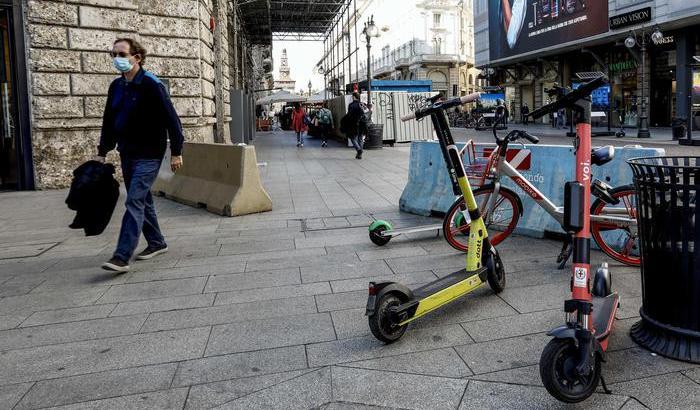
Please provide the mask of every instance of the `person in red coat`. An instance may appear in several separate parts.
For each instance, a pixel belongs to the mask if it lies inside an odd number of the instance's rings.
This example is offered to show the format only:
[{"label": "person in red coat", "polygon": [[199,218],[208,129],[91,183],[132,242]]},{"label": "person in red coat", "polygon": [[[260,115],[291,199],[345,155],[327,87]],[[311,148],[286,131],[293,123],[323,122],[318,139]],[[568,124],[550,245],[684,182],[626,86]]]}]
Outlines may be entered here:
[{"label": "person in red coat", "polygon": [[301,107],[300,103],[294,103],[294,109],[292,112],[292,129],[296,132],[297,140],[297,147],[303,147],[304,143],[304,134],[308,131],[308,127],[305,121],[306,115],[305,110]]}]

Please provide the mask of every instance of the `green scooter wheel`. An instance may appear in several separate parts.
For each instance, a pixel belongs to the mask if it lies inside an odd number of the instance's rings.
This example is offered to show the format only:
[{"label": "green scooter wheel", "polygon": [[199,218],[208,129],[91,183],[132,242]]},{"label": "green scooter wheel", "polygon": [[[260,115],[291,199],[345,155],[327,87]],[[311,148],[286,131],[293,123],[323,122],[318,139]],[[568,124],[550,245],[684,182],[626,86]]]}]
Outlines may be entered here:
[{"label": "green scooter wheel", "polygon": [[378,246],[382,246],[386,244],[391,240],[391,236],[383,236],[382,233],[386,231],[391,230],[391,225],[384,221],[378,220],[370,224],[369,231],[369,235],[370,239],[374,244]]},{"label": "green scooter wheel", "polygon": [[388,344],[392,343],[399,339],[405,332],[407,325],[400,326],[392,321],[390,307],[401,305],[401,300],[394,294],[389,293],[382,296],[378,302],[374,314],[368,316],[368,321],[371,332],[378,340]]}]

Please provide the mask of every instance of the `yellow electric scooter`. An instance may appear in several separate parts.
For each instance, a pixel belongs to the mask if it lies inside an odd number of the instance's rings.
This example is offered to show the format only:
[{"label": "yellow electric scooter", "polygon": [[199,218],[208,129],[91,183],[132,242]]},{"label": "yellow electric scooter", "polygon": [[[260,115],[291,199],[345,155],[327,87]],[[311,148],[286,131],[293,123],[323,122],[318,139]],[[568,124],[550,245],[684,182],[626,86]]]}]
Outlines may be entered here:
[{"label": "yellow electric scooter", "polygon": [[453,139],[444,113],[446,109],[477,100],[481,94],[476,93],[446,101],[435,97],[429,100],[429,105],[400,119],[404,121],[430,116],[433,123],[452,182],[458,185],[465,199],[466,209],[462,210],[463,216],[471,221],[465,269],[460,270],[413,290],[399,283],[387,281],[369,283],[369,296],[366,308],[370,329],[376,338],[386,343],[392,343],[402,336],[410,322],[469,293],[487,282],[496,294],[505,288],[505,271],[498,253],[489,243],[487,230],[481,216],[469,183],[459,151]]}]

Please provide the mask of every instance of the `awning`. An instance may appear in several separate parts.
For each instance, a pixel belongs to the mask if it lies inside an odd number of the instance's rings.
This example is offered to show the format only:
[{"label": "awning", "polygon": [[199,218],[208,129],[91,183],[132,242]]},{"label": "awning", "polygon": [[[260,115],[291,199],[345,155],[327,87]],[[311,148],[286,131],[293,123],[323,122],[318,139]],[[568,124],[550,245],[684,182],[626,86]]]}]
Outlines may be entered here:
[{"label": "awning", "polygon": [[263,105],[281,102],[303,102],[307,100],[307,98],[296,94],[291,93],[285,90],[282,90],[275,93],[261,98],[256,101],[256,105]]},{"label": "awning", "polygon": [[323,103],[325,101],[334,98],[334,94],[329,91],[325,90],[317,93],[309,97],[306,101],[306,103],[313,104]]}]

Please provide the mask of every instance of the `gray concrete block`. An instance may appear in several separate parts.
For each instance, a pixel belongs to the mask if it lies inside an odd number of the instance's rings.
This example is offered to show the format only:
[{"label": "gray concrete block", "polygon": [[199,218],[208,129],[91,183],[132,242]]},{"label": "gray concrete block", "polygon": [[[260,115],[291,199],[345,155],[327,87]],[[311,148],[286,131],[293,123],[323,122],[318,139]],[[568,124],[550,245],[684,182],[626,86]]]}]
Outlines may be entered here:
[{"label": "gray concrete block", "polygon": [[[279,259],[248,261],[246,272],[290,268],[299,267],[330,266],[337,264],[351,264],[358,261],[357,256],[353,253],[334,255],[325,255],[325,250],[323,250],[323,254],[319,254],[315,256],[298,256]],[[311,248],[319,252],[321,248]]]},{"label": "gray concrete block", "polygon": [[303,346],[290,346],[281,348],[217,356],[185,361],[180,364],[173,382],[173,386],[184,386],[221,381],[225,380],[298,370],[307,368],[306,354]]},{"label": "gray concrete block", "polygon": [[224,275],[212,275],[209,279],[205,288],[204,292],[220,292],[251,289],[266,288],[279,286],[301,284],[300,272],[298,268],[290,268],[279,270],[243,273]]},{"label": "gray concrete block", "polygon": [[34,383],[31,382],[27,383],[22,383],[3,386],[0,386],[0,410],[8,410],[12,409],[15,405],[32,386]]},{"label": "gray concrete block", "polygon": [[152,392],[141,393],[133,395],[117,397],[68,405],[59,408],[63,410],[79,410],[98,409],[111,410],[134,409],[161,409],[166,410],[180,408],[184,406],[188,391],[187,387],[186,388],[175,389]]},{"label": "gray concrete block", "polygon": [[172,329],[214,325],[234,322],[277,317],[284,317],[309,313],[316,313],[316,306],[312,297],[300,297],[249,303],[225,305],[201,308],[187,309],[155,313],[151,314],[143,327],[142,332],[148,332]]},{"label": "gray concrete block", "polygon": [[20,296],[11,296],[0,299],[0,314],[4,315],[37,311],[72,307],[88,305],[92,304],[104,294],[108,287],[96,287],[75,292],[57,292],[29,294]]},{"label": "gray concrete block", "polygon": [[0,315],[0,330],[12,329],[20,325],[29,315],[29,313],[16,313],[9,315]]},{"label": "gray concrete block", "polygon": [[569,286],[556,283],[545,285],[531,286],[519,288],[515,288],[507,287],[499,296],[519,312],[523,313],[554,309],[558,308],[563,309],[563,301],[571,297]]},{"label": "gray concrete block", "polygon": [[549,331],[551,329],[563,323],[564,319],[564,314],[562,310],[552,310],[500,317],[468,322],[462,325],[472,338],[477,342],[481,342]]},{"label": "gray concrete block", "polygon": [[110,303],[132,301],[187,295],[202,293],[207,277],[197,277],[193,278],[179,279],[141,283],[128,284],[112,286],[100,299],[100,303]]},{"label": "gray concrete block", "polygon": [[115,304],[104,304],[102,305],[96,305],[73,308],[53,310],[43,311],[34,313],[22,322],[22,327],[68,322],[104,318],[108,316],[117,305]]},{"label": "gray concrete block", "polygon": [[218,293],[216,298],[215,305],[238,303],[244,303],[260,301],[305,296],[310,296],[320,294],[330,294],[331,290],[330,285],[326,282],[313,283],[265,288],[261,289],[250,289],[235,291]]},{"label": "gray concrete block", "polygon": [[683,374],[700,384],[700,368],[695,368],[697,369],[688,370],[683,372]]},{"label": "gray concrete block", "polygon": [[225,409],[268,409],[277,407],[283,403],[283,407],[290,410],[316,408],[330,401],[332,397],[331,378],[331,368],[323,368],[303,375],[226,403],[216,408]]},{"label": "gray concrete block", "polygon": [[349,309],[362,307],[366,306],[366,303],[368,295],[367,290],[360,290],[362,291],[357,291],[323,295],[316,295],[315,297],[319,312]]},{"label": "gray concrete block", "polygon": [[97,319],[82,321],[36,326],[0,331],[0,351],[26,348],[47,345],[52,345],[77,341],[112,337],[133,334],[137,333],[142,324],[146,319],[146,315],[120,317]]},{"label": "gray concrete block", "polygon": [[630,349],[618,351],[613,351],[606,355],[606,362],[603,367],[603,374],[607,383],[614,383],[626,381],[686,370],[697,368],[697,364],[688,363],[669,359],[663,357],[644,349],[638,347]]},{"label": "gray concrete block", "polygon": [[415,285],[427,283],[437,278],[432,271],[421,271],[397,275],[391,274],[340,280],[335,280],[330,283],[334,293],[346,292],[367,289],[369,281],[381,281],[385,280],[397,282],[406,285]]},{"label": "gray concrete block", "polygon": [[476,374],[486,373],[501,370],[526,366],[538,363],[541,355],[542,351],[551,338],[543,334],[531,335],[467,345],[463,346],[456,346],[455,349],[472,371]]},{"label": "gray concrete block", "polygon": [[205,327],[191,329],[126,336],[95,340],[76,342],[17,350],[9,354],[0,355],[0,366],[3,370],[0,374],[0,385],[60,377],[65,377],[88,373],[191,359],[202,356],[210,330]]},{"label": "gray concrete block", "polygon": [[255,320],[215,326],[212,330],[207,347],[206,356],[242,352],[251,350],[272,348],[327,341],[336,339],[329,313],[322,313]]},{"label": "gray concrete block", "polygon": [[123,302],[119,303],[110,316],[120,316],[144,313],[149,313],[210,306],[213,305],[215,294],[199,294],[193,295],[153,299],[141,301]]},{"label": "gray concrete block", "polygon": [[608,387],[616,394],[630,396],[641,402],[645,406],[652,409],[695,409],[700,408],[700,385],[689,378],[678,372],[651,377],[620,383],[615,383]]},{"label": "gray concrete block", "polygon": [[[511,409],[563,409],[562,403],[553,398],[544,388],[477,381],[471,380],[458,410]],[[591,398],[579,404],[566,407],[573,409],[619,409],[629,398],[625,396],[598,394],[594,394]]]},{"label": "gray concrete block", "polygon": [[301,267],[302,282],[306,283],[324,281],[339,280],[351,278],[385,276],[393,274],[390,268],[382,261],[363,262],[357,261],[350,261],[343,263],[336,263],[320,264]]},{"label": "gray concrete block", "polygon": [[616,318],[618,319],[638,318],[640,316],[639,311],[642,306],[643,302],[642,297],[632,297],[630,298],[620,298],[620,306],[616,313]]},{"label": "gray concrete block", "polygon": [[169,363],[169,364],[123,369],[62,378],[38,381],[15,408],[16,410],[65,405],[74,403],[98,400],[107,398],[168,389],[177,368],[177,363]]},{"label": "gray concrete block", "polygon": [[425,270],[448,269],[456,268],[457,269],[464,268],[465,264],[465,255],[461,253],[456,253],[453,248],[450,252],[442,255],[412,256],[413,257],[396,258],[387,260],[387,263],[395,273],[405,273]]},{"label": "gray concrete block", "polygon": [[361,336],[370,334],[367,319],[364,308],[359,308],[355,309],[351,309],[335,311],[330,311],[336,334],[338,339],[345,339],[353,337]]},{"label": "gray concrete block", "polygon": [[292,371],[223,381],[191,386],[185,409],[196,409],[211,408],[228,402],[235,399],[298,377],[314,370],[310,369]]},{"label": "gray concrete block", "polygon": [[360,361],[401,354],[422,351],[471,343],[471,340],[461,327],[457,325],[420,329],[408,329],[402,339],[390,345],[385,345],[377,340],[372,336],[367,336],[321,343],[311,344],[307,346],[308,361],[310,366],[317,366]]},{"label": "gray concrete block", "polygon": [[622,410],[644,410],[649,408],[643,405],[638,401],[633,398],[631,398],[619,409]]},{"label": "gray concrete block", "polygon": [[497,382],[501,383],[543,387],[539,370],[539,364],[533,365],[498,371],[470,376],[469,379],[484,381]]},{"label": "gray concrete block", "polygon": [[147,269],[131,273],[127,278],[127,283],[133,283],[186,278],[208,276],[214,274],[218,274],[239,273],[244,271],[246,262],[242,261],[238,264],[205,266],[199,265],[195,266],[177,267],[162,269]]},{"label": "gray concrete block", "polygon": [[351,402],[382,406],[388,406],[409,409],[453,409],[457,407],[467,384],[466,380],[429,376],[342,367],[333,367],[333,396],[336,401]]},{"label": "gray concrete block", "polygon": [[[278,251],[286,251],[295,249],[294,241],[290,239],[284,240],[265,240],[249,241],[242,243],[227,243],[223,244],[219,252],[219,255],[234,255],[263,252]],[[262,230],[270,229],[272,227],[264,227]],[[265,234],[261,232],[261,237],[265,238]]]},{"label": "gray concrete block", "polygon": [[88,268],[68,270],[68,271],[49,272],[45,273],[46,279],[43,283],[32,290],[33,293],[46,292],[74,292],[80,290],[103,286],[110,286],[124,283],[130,275],[121,275],[101,269],[99,265]]},{"label": "gray concrete block", "polygon": [[409,246],[401,247],[393,246],[391,247],[386,247],[373,250],[358,252],[358,257],[363,261],[371,261],[385,259],[405,257],[411,257],[423,255],[427,255],[427,252],[423,248],[415,246]]},{"label": "gray concrete block", "polygon": [[442,377],[457,378],[461,378],[472,375],[472,373],[465,364],[453,348],[446,348],[386,357],[343,364],[343,366],[403,373],[408,373]]}]

